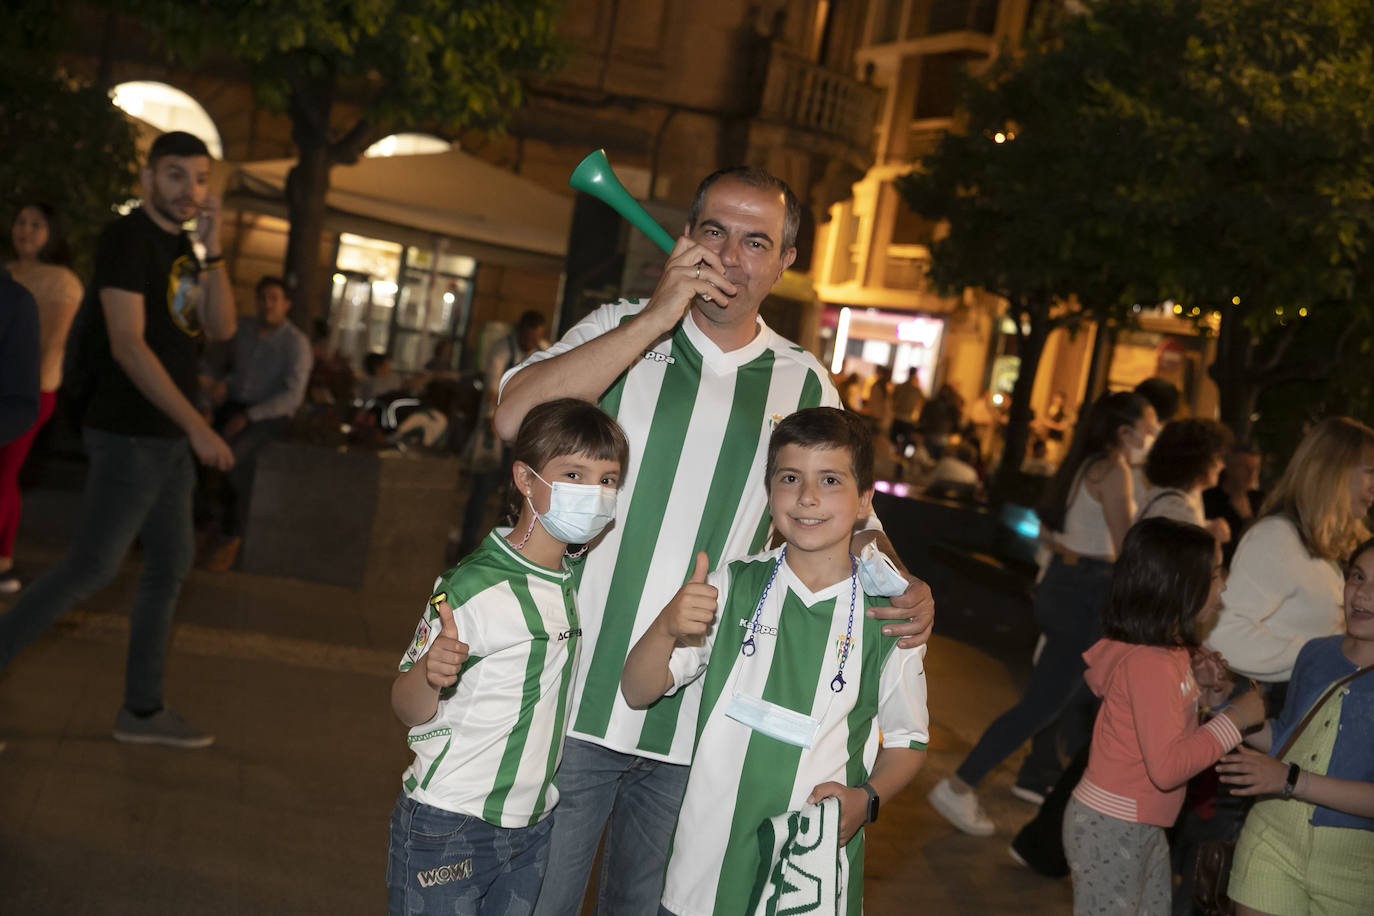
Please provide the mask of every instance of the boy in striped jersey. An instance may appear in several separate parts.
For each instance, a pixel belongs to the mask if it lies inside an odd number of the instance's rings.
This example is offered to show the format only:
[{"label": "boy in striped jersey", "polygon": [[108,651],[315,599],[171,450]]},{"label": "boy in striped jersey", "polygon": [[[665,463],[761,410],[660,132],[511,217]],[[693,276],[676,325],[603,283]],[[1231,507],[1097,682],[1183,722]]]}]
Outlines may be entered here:
[{"label": "boy in striped jersey", "polygon": [[[576,324],[559,341],[505,374],[494,420],[498,433],[508,438],[527,410],[544,400],[567,395],[596,401],[621,424],[632,446],[615,523],[589,555],[578,589],[585,657],[573,684],[568,742],[557,778],[564,798],[554,825],[549,871],[537,905],[536,916],[575,916],[580,910],[598,846],[604,850],[597,883],[600,916],[653,913],[661,895],[664,865],[691,761],[700,681],[646,710],[631,710],[619,693],[620,675],[630,648],[689,576],[695,551],[705,551],[711,563],[760,551],[770,528],[765,493],[753,483],[763,473],[769,434],[777,421],[801,408],[840,404],[827,373],[814,356],[772,331],[758,316],[760,305],[794,259],[801,204],[784,182],[757,168],[732,168],[713,173],[700,183],[683,231],[651,299],[605,305]],[[904,650],[928,640],[934,613],[929,588],[915,579],[890,607],[869,608]],[[879,530],[855,534],[853,552],[875,538],[888,556],[896,556]]]},{"label": "boy in striped jersey", "polygon": [[579,564],[564,559],[567,544],[591,542],[614,517],[615,496],[629,447],[619,425],[593,405],[569,398],[541,404],[526,416],[513,448],[513,479],[524,499],[515,528],[494,530],[473,554],[439,578],[392,689],[392,709],[410,729],[408,744],[415,755],[392,815],[387,878],[390,914],[439,913],[515,916],[531,912],[548,862],[549,813],[560,797],[553,778],[563,749],[569,692],[577,662],[581,632],[574,595]]},{"label": "boy in striped jersey", "polygon": [[[929,732],[922,648],[897,652],[895,638],[882,636],[879,621],[866,618],[865,607],[883,601],[863,594],[849,543],[854,523],[868,514],[873,482],[871,436],[859,417],[828,407],[796,412],[779,423],[769,443],[765,478],[770,514],[786,542],[782,548],[728,564],[707,576],[707,555],[697,553],[695,572],[632,649],[620,682],[626,701],[638,709],[701,678],[705,684],[696,726],[696,750],[669,858],[661,911],[676,916],[738,916],[756,911],[772,863],[761,860],[759,830],[770,818],[832,796],[840,801],[839,903],[813,912],[862,913],[863,825],[876,818],[878,801],[903,789],[923,765]],[[811,912],[802,900],[785,897],[776,903],[777,912]]]}]

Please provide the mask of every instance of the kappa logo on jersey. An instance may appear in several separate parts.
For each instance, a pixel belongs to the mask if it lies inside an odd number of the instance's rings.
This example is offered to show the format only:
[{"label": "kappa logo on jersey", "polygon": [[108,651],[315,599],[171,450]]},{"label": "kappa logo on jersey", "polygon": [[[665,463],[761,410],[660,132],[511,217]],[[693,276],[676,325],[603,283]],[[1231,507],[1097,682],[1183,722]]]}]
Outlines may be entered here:
[{"label": "kappa logo on jersey", "polygon": [[643,355],[643,359],[650,361],[654,361],[670,365],[675,365],[675,358],[670,355],[651,350],[646,350]]},{"label": "kappa logo on jersey", "polygon": [[751,630],[755,633],[770,636],[777,636],[778,628],[760,623],[756,627],[750,619],[740,618],[738,625],[747,630]]},{"label": "kappa logo on jersey", "polygon": [[417,872],[417,879],[422,887],[430,887],[470,878],[473,870],[471,857],[456,863],[425,871]]}]

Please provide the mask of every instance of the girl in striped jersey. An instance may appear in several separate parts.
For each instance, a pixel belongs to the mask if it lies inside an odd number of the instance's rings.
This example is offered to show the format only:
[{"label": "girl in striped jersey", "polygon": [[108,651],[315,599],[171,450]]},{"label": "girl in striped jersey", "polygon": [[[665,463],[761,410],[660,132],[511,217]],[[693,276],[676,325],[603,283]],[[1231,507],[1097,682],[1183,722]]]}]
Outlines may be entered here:
[{"label": "girl in striped jersey", "polygon": [[554,775],[562,753],[570,688],[577,662],[580,630],[574,596],[579,554],[564,556],[569,543],[584,544],[596,538],[614,516],[616,491],[629,450],[621,428],[595,406],[576,399],[561,399],[534,407],[523,420],[513,450],[513,480],[523,500],[515,527],[495,529],[476,551],[438,579],[392,690],[392,709],[410,729],[408,743],[416,758],[403,776],[403,789],[392,814],[387,875],[389,913],[529,914],[537,897],[548,858],[549,813],[559,800]]},{"label": "girl in striped jersey", "polygon": [[[865,608],[877,602],[858,586],[857,563],[848,550],[853,529],[867,515],[872,492],[872,436],[861,419],[832,407],[801,409],[778,423],[768,445],[765,478],[772,521],[786,542],[783,548],[727,564],[708,575],[706,553],[697,554],[695,573],[642,636],[627,659],[620,685],[627,703],[638,709],[705,676],[693,762],[669,857],[661,912],[682,916],[742,916],[761,907],[771,912],[861,913],[864,825],[876,817],[878,804],[902,790],[923,764],[929,735],[922,648],[897,652],[895,637],[881,636],[881,620],[865,618]],[[771,818],[832,797],[840,801],[840,819],[828,872],[839,877],[836,899],[805,901],[793,882],[768,883],[773,864],[760,853],[760,831]],[[762,899],[770,886],[781,887],[781,899]]]},{"label": "girl in striped jersey", "polygon": [[1189,651],[1219,610],[1223,587],[1219,551],[1212,535],[1195,525],[1155,516],[1138,522],[1128,532],[1115,565],[1108,604],[1103,614],[1103,638],[1084,654],[1087,684],[1102,700],[1093,733],[1088,766],[1065,811],[1063,826],[1065,852],[1073,875],[1075,914],[1169,913],[1171,896],[1170,858],[1164,828],[1173,824],[1180,810],[1187,781],[1241,743],[1241,731],[1264,720],[1263,702],[1254,689],[1243,693],[1203,726],[1198,727],[1199,689],[1193,675]]}]

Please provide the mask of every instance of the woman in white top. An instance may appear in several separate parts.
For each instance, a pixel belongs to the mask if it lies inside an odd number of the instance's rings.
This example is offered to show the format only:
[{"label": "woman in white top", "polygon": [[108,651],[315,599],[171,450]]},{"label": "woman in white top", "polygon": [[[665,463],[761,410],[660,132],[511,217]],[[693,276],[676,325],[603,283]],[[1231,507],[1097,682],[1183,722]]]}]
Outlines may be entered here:
[{"label": "woman in white top", "polygon": [[1217,484],[1233,439],[1229,429],[1217,421],[1204,419],[1185,419],[1167,423],[1149,453],[1143,470],[1150,486],[1138,500],[1140,507],[1136,520],[1151,517],[1164,517],[1205,528],[1221,544],[1230,540],[1229,527],[1224,519],[1205,520],[1201,493]]},{"label": "woman in white top", "polygon": [[1078,427],[1073,444],[1051,485],[1040,517],[1054,534],[1054,556],[1035,593],[1034,615],[1045,636],[1044,645],[1021,700],[993,722],[953,775],[941,781],[928,796],[932,806],[963,832],[983,836],[993,834],[995,826],[982,809],[974,790],[978,783],[1022,744],[1058,718],[1080,684],[1085,666],[1081,654],[1101,636],[1100,612],[1110,587],[1112,564],[1137,511],[1126,453],[1144,446],[1149,430],[1157,426],[1153,408],[1139,395],[1123,392],[1099,397]]},{"label": "woman in white top", "polygon": [[21,503],[18,476],[34,438],[53,413],[61,380],[65,343],[83,293],[81,282],[68,266],[70,255],[53,210],[45,204],[29,203],[21,207],[12,226],[12,243],[17,259],[7,265],[13,277],[31,292],[38,307],[40,327],[40,402],[38,419],[29,430],[0,449],[0,593],[11,593],[19,590],[21,584],[13,570],[13,546],[20,519]]},{"label": "woman in white top", "polygon": [[1280,707],[1299,650],[1307,641],[1344,632],[1341,560],[1368,535],[1364,521],[1374,501],[1374,430],[1350,418],[1329,418],[1318,423],[1300,443],[1279,482],[1262,507],[1259,519],[1247,530],[1234,555],[1221,613],[1206,645],[1222,654],[1234,671],[1269,685],[1270,703]]}]

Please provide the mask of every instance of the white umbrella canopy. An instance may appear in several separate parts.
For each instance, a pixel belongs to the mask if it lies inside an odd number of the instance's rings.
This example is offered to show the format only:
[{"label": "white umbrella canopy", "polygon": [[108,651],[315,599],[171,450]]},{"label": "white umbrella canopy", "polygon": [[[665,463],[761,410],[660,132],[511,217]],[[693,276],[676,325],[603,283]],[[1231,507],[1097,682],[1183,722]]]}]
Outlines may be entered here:
[{"label": "white umbrella canopy", "polygon": [[[562,259],[566,252],[573,207],[572,195],[564,196],[456,149],[440,153],[369,158],[332,168],[326,204],[331,210],[490,246]],[[286,178],[295,160],[271,160],[239,164],[230,182],[230,192],[240,192],[254,197],[283,198]]]}]

